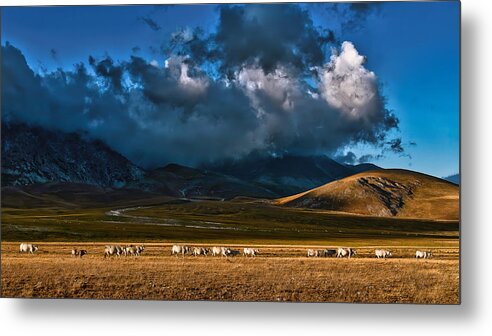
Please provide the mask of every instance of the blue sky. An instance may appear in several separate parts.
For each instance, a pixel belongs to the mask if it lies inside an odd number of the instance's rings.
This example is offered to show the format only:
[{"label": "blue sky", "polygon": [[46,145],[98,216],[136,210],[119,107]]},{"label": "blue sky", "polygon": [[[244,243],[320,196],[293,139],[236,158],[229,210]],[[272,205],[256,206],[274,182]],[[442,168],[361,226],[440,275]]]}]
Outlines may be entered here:
[{"label": "blue sky", "polygon": [[[359,54],[368,58],[364,67],[376,75],[388,109],[399,119],[399,130],[388,130],[388,137],[400,137],[405,153],[384,152],[384,158],[374,159],[382,149],[363,141],[338,148],[340,153],[351,151],[358,157],[372,153],[374,163],[387,168],[397,167],[415,170],[438,176],[447,176],[459,171],[459,2],[386,3],[373,7],[350,11],[347,5],[338,7],[322,4],[301,4],[302,8],[307,10],[314,26],[320,31],[333,30],[336,41],[323,46],[325,63],[330,62],[331,48],[340,48],[342,41],[351,41]],[[2,8],[2,46],[8,41],[22,52],[29,66],[37,73],[50,72],[60,68],[69,71],[77,62],[83,62],[90,68],[88,61],[89,54],[99,60],[109,55],[115,62],[128,60],[131,55],[137,55],[148,61],[155,60],[162,64],[167,56],[160,53],[159,48],[168,45],[171,33],[185,29],[202,28],[205,36],[216,32],[221,11],[215,5],[184,5],[176,6],[56,7]],[[211,67],[216,71],[223,60]],[[204,63],[200,69],[209,69]],[[153,30],[149,22],[154,23]]]}]

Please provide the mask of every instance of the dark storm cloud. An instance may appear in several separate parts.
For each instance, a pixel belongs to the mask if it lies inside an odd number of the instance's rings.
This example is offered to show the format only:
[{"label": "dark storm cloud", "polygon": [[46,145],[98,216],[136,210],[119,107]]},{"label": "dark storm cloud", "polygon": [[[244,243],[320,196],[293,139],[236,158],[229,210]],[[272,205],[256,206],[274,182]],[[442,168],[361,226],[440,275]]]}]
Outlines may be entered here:
[{"label": "dark storm cloud", "polygon": [[[164,64],[133,55],[127,61],[116,62],[109,56],[99,59],[89,56],[89,70],[81,63],[70,70],[58,70],[41,76],[30,69],[21,51],[7,43],[3,48],[2,95],[3,120],[25,122],[63,131],[76,131],[101,140],[136,163],[146,167],[153,167],[172,162],[193,165],[230,158],[238,158],[251,154],[323,154],[334,155],[347,146],[364,143],[403,155],[402,139],[388,140],[390,133],[398,128],[398,118],[387,108],[375,74],[365,68],[365,59],[350,42],[344,42],[328,61],[324,51],[324,45],[335,38],[329,31],[321,32],[314,28],[308,13],[294,5],[221,6],[220,19],[215,34],[205,34],[200,28],[179,30],[172,35],[169,44],[155,48],[154,52],[167,57]],[[343,159],[352,162],[358,161],[355,156]]]},{"label": "dark storm cloud", "polygon": [[[384,153],[388,152],[399,155],[401,157],[406,157],[410,159],[413,157],[406,151],[406,150],[403,144],[403,142],[401,138],[394,138],[387,142],[386,141],[386,145],[383,149],[382,155],[384,155]],[[410,142],[409,145],[413,146],[417,145],[413,142]]]},{"label": "dark storm cloud", "polygon": [[357,2],[355,3],[335,3],[330,6],[324,6],[329,13],[329,15],[336,15],[336,16],[340,22],[342,33],[355,32],[364,28],[369,17],[380,15],[382,6],[382,3],[370,2]]},{"label": "dark storm cloud", "polygon": [[165,48],[160,48],[164,51],[163,53],[167,55],[171,54],[182,55],[180,56],[189,55],[198,64],[208,61],[216,61],[219,59],[213,37],[209,36],[205,36],[204,30],[198,27],[194,29],[188,28],[182,28],[171,34],[169,45]]},{"label": "dark storm cloud", "polygon": [[326,44],[332,44],[337,42],[334,31],[330,29],[325,29],[321,35],[320,38],[320,42]]},{"label": "dark storm cloud", "polygon": [[[81,63],[71,71],[58,70],[42,77],[31,71],[19,49],[7,44],[3,49],[3,64],[2,81],[8,85],[2,85],[2,108],[4,121],[26,122],[48,128],[72,132],[77,131],[102,140],[137,163],[148,167],[173,162],[192,164],[203,161],[244,155],[257,147],[254,131],[259,127],[259,121],[246,96],[238,88],[229,88],[219,83],[208,83],[204,77],[189,77],[187,71],[183,73],[186,64],[178,60],[168,68],[158,68],[136,57],[124,64],[116,65],[106,59],[100,62],[90,60],[96,72],[95,76],[89,74],[86,68]],[[122,76],[111,76],[109,69],[122,68],[139,88],[130,89],[115,81]],[[101,91],[100,81],[108,80],[112,83]]]},{"label": "dark storm cloud", "polygon": [[122,78],[124,69],[120,66],[114,64],[113,60],[109,56],[97,62],[94,57],[90,56],[88,60],[90,65],[92,66],[94,71],[99,77],[104,78],[107,84],[110,85],[119,93],[122,89]]},{"label": "dark storm cloud", "polygon": [[323,40],[319,32],[315,28],[308,12],[296,5],[259,5],[237,6],[222,6],[220,10],[220,19],[216,35],[214,39],[220,54],[223,68],[234,70],[238,67],[256,61],[267,72],[271,72],[280,64],[289,64],[299,69],[304,70],[306,66],[319,65],[324,61],[324,56],[321,42]]},{"label": "dark storm cloud", "polygon": [[151,29],[154,31],[158,31],[162,28],[161,27],[158,23],[148,16],[144,16],[146,17],[140,17],[139,19],[143,22]]},{"label": "dark storm cloud", "polygon": [[369,154],[364,154],[366,155],[363,155],[358,158],[358,162],[359,164],[371,162],[378,158],[377,156],[376,159],[373,155]]},{"label": "dark storm cloud", "polygon": [[357,156],[352,152],[350,151],[345,154],[339,155],[338,155],[332,158],[337,162],[346,164],[353,165],[358,162]]},{"label": "dark storm cloud", "polygon": [[56,50],[52,48],[51,50],[50,48],[50,56],[51,56],[53,60],[58,61],[59,61],[58,56],[58,52]]},{"label": "dark storm cloud", "polygon": [[215,34],[208,36],[203,36],[203,32],[199,28],[194,30],[186,29],[180,30],[173,35],[171,42],[174,49],[178,49],[183,53],[189,54],[198,62],[206,61],[218,62],[224,75],[230,74],[244,66],[257,64],[266,72],[270,72],[280,65],[289,65],[303,72],[311,66],[321,65],[325,60],[323,45],[335,41],[334,31],[328,30],[321,33],[314,25],[307,11],[298,6],[285,4],[279,5],[261,5],[235,6],[224,5],[219,7],[219,21]]},{"label": "dark storm cloud", "polygon": [[404,149],[402,145],[402,141],[401,138],[396,138],[386,143],[389,145],[389,149],[395,153],[404,153]]},{"label": "dark storm cloud", "polygon": [[49,111],[49,105],[45,98],[47,95],[47,91],[42,85],[43,78],[32,71],[29,67],[22,53],[7,42],[2,48],[2,69],[1,73],[2,79],[2,117],[3,121],[7,122],[12,119],[20,119],[27,120],[31,119],[36,122],[40,119],[45,117],[47,111]]}]

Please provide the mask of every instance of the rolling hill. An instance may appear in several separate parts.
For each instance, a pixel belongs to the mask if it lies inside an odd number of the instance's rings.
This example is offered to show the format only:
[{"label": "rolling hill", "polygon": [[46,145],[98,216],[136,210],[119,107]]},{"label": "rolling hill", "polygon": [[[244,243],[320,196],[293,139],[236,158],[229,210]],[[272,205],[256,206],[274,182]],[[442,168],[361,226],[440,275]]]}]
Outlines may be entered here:
[{"label": "rolling hill", "polygon": [[332,182],[311,190],[291,196],[278,199],[274,202],[279,205],[302,208],[321,209],[374,216],[455,220],[459,220],[459,188],[455,184],[428,175],[406,170],[390,169],[392,170],[379,170],[363,172]]}]

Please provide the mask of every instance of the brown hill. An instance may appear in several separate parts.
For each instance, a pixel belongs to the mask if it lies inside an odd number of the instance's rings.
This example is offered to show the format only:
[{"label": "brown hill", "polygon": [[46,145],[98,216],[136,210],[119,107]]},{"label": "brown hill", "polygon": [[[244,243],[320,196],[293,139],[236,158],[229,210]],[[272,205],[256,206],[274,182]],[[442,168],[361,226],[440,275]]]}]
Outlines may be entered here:
[{"label": "brown hill", "polygon": [[338,211],[365,215],[385,217],[399,217],[455,220],[459,220],[459,186],[438,178],[408,170],[388,169],[362,172],[324,185],[320,187],[298,194],[276,200],[277,205]]}]

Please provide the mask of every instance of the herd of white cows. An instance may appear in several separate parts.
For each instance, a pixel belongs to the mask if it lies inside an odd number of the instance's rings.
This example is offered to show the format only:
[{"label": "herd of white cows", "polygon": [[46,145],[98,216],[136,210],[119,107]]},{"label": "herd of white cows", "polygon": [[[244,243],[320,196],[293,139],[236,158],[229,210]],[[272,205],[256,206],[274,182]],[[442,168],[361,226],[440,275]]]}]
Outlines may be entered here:
[{"label": "herd of white cows", "polygon": [[[184,257],[186,255],[201,256],[199,255],[208,256],[206,255],[229,257],[240,255],[242,251],[224,247],[193,247],[182,245],[173,245],[171,249],[171,255],[180,256]],[[140,256],[145,249],[144,244],[136,246],[132,245],[127,246],[113,245],[106,245],[104,249],[104,257],[118,256]],[[326,257],[351,258],[357,254],[356,249],[341,247],[336,249],[327,249],[321,250],[307,249],[307,257]],[[22,243],[19,248],[19,253],[28,253],[33,254],[38,250],[38,246],[34,244]],[[376,258],[387,258],[393,256],[391,251],[382,249],[375,249],[375,254]],[[242,255],[246,257],[254,257],[259,254],[259,250],[254,248],[243,248]],[[428,259],[432,257],[432,251],[423,251],[417,250],[415,254],[415,258],[420,259]],[[73,248],[70,254],[74,257],[82,257],[87,254],[87,250],[80,250]]]},{"label": "herd of white cows", "polygon": [[[240,250],[236,250],[226,247],[214,247],[210,248],[204,247],[193,247],[178,245],[173,245],[171,251],[171,255],[179,256],[177,255],[185,256],[186,254],[190,254],[194,256],[205,255],[220,256],[224,256],[224,257],[240,255],[241,254]],[[259,249],[249,248],[243,248],[243,256],[249,256],[254,257],[259,253]]]},{"label": "herd of white cows", "polygon": [[136,246],[131,245],[129,246],[110,245],[106,245],[104,251],[104,257],[117,256],[139,256],[143,252],[145,248],[143,244],[142,245]]}]

